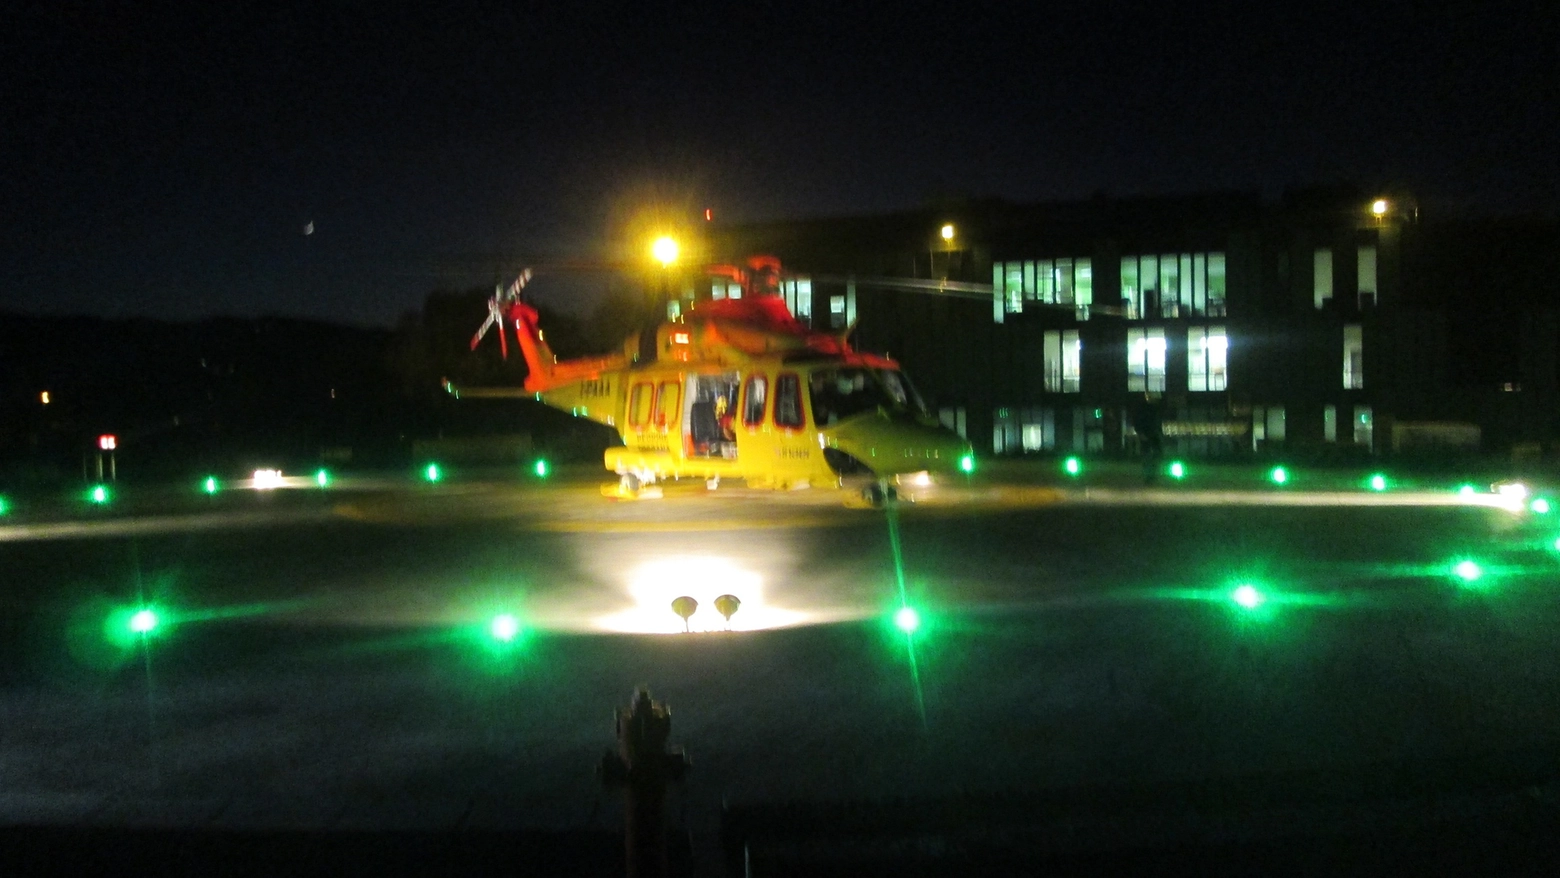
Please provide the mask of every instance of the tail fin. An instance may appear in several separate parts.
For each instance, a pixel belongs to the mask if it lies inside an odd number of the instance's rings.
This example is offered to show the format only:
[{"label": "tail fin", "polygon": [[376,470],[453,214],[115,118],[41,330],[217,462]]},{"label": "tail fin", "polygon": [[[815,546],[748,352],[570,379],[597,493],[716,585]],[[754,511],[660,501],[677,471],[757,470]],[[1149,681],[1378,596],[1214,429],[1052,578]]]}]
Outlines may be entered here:
[{"label": "tail fin", "polygon": [[508,305],[508,316],[513,323],[523,356],[529,369],[525,384],[527,390],[537,391],[551,385],[557,359],[544,339],[538,325],[539,315],[535,309],[522,302],[516,301]]}]

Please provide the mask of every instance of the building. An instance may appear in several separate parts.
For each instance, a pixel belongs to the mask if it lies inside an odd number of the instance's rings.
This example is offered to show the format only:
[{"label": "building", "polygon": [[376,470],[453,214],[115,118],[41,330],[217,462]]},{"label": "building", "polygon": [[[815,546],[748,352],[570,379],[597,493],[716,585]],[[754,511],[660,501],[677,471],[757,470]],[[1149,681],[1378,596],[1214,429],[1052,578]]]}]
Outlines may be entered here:
[{"label": "building", "polygon": [[[1275,203],[1245,192],[1022,205],[996,201],[972,202],[900,213],[711,229],[711,251],[734,261],[754,252],[775,254],[787,269],[782,289],[794,314],[820,328],[855,329],[855,344],[900,359],[944,422],[995,453],[1054,452],[1133,453],[1138,443],[1135,423],[1148,416],[1162,421],[1168,449],[1180,454],[1219,456],[1277,453],[1343,457],[1447,449],[1541,447],[1560,434],[1556,395],[1560,320],[1544,261],[1560,250],[1553,220],[1518,224],[1529,236],[1496,290],[1476,281],[1502,275],[1479,261],[1489,251],[1447,245],[1468,238],[1468,228],[1425,222],[1409,195],[1320,189],[1291,192]],[[1469,368],[1466,337],[1507,338],[1503,369]]]}]

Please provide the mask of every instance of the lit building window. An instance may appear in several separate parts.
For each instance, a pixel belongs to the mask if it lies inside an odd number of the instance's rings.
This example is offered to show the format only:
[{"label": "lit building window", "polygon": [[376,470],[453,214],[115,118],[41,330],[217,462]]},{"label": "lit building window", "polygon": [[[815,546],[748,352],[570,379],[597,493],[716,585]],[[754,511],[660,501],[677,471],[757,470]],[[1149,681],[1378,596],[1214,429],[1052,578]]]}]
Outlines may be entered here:
[{"label": "lit building window", "polygon": [[[1073,308],[1078,319],[1088,319],[1092,298],[1092,261],[1087,258],[1064,258],[1051,260],[1030,260],[993,263],[993,287],[1003,313],[1021,313],[1026,302]],[[1001,315],[993,315],[1001,322]]]},{"label": "lit building window", "polygon": [[1188,391],[1222,391],[1227,389],[1227,361],[1228,341],[1224,326],[1188,327],[1187,355],[1188,359]]},{"label": "lit building window", "polygon": [[1343,387],[1347,389],[1364,389],[1363,364],[1363,333],[1361,324],[1346,324],[1343,329],[1343,361],[1342,365]]},{"label": "lit building window", "polygon": [[1371,406],[1354,406],[1353,431],[1353,442],[1357,445],[1364,446],[1368,448],[1373,446],[1373,414]]},{"label": "lit building window", "polygon": [[962,406],[956,407],[941,407],[938,412],[939,422],[942,426],[957,433],[962,438],[967,438],[967,417],[966,408]]},{"label": "lit building window", "polygon": [[1329,404],[1324,407],[1324,441],[1329,442],[1337,442],[1337,410],[1334,404]]},{"label": "lit building window", "polygon": [[805,276],[783,279],[781,285],[782,295],[790,312],[798,321],[809,322],[812,315],[812,288],[810,278]]},{"label": "lit building window", "polygon": [[1284,406],[1252,406],[1252,447],[1255,452],[1261,450],[1263,443],[1283,442],[1286,434],[1285,411]]},{"label": "lit building window", "polygon": [[742,293],[741,284],[721,279],[712,280],[711,298],[717,300],[729,298],[734,299],[741,298]]},{"label": "lit building window", "polygon": [[1127,339],[1128,391],[1151,392],[1163,392],[1165,388],[1166,344],[1163,327],[1127,329]]},{"label": "lit building window", "polygon": [[829,297],[829,327],[835,329],[842,329],[851,325],[856,320],[856,296],[853,282],[847,285],[847,289],[844,295],[835,295]]},{"label": "lit building window", "polygon": [[1357,255],[1357,286],[1360,308],[1373,306],[1377,300],[1378,287],[1377,272],[1377,248],[1372,245],[1358,247]]},{"label": "lit building window", "polygon": [[1319,310],[1326,306],[1333,296],[1333,255],[1331,249],[1325,248],[1319,248],[1314,251],[1313,258],[1313,299],[1314,307]]},{"label": "lit building window", "polygon": [[1077,330],[1053,330],[1044,333],[1044,384],[1046,392],[1076,393],[1080,391],[1081,355],[1081,342]]},{"label": "lit building window", "polygon": [[1227,277],[1226,256],[1221,252],[1126,256],[1122,258],[1121,277],[1121,299],[1128,319],[1165,318],[1196,316],[1223,317],[1226,313]]},{"label": "lit building window", "polygon": [[1055,409],[1039,407],[1010,408],[1003,407],[993,410],[993,449],[995,453],[1014,453],[1053,450],[1057,446]]}]

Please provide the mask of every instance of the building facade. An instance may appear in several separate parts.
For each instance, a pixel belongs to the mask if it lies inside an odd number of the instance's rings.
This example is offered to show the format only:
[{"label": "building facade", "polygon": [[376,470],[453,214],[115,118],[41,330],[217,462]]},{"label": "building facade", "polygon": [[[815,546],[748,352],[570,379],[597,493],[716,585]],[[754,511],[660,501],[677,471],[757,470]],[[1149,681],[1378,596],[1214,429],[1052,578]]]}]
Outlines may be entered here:
[{"label": "building facade", "polygon": [[1341,457],[1552,442],[1555,435],[1557,309],[1542,295],[1513,311],[1518,380],[1459,380],[1455,345],[1464,310],[1484,315],[1478,291],[1434,282],[1461,269],[1436,263],[1446,252],[1411,197],[1340,190],[1292,192],[1276,203],[1245,193],[1028,205],[976,202],[888,215],[711,229],[712,252],[734,260],[756,252],[779,256],[787,272],[781,288],[794,314],[820,328],[853,329],[855,345],[900,359],[944,422],[994,453],[1057,452],[1134,453],[1140,420],[1162,421],[1167,449],[1179,454],[1217,456],[1300,452]]}]

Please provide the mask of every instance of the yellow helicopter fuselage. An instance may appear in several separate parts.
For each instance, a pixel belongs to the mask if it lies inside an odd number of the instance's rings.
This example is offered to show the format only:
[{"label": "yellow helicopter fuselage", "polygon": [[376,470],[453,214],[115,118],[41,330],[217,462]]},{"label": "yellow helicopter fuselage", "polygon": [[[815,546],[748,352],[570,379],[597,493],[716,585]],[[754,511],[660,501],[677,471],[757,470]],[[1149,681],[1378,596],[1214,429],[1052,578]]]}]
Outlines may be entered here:
[{"label": "yellow helicopter fuselage", "polygon": [[858,474],[880,479],[924,471],[970,472],[974,461],[969,443],[931,418],[911,384],[893,360],[851,350],[845,338],[811,331],[792,320],[777,296],[711,303],[682,321],[664,323],[650,336],[629,338],[620,354],[559,362],[551,353],[535,323],[536,313],[523,305],[512,306],[517,332],[530,369],[525,388],[541,403],[615,428],[624,444],[605,451],[605,467],[636,487],[667,478],[744,479],[750,486],[775,488],[840,487],[845,477]]}]

